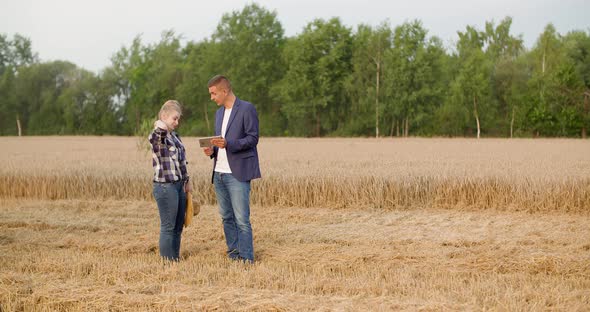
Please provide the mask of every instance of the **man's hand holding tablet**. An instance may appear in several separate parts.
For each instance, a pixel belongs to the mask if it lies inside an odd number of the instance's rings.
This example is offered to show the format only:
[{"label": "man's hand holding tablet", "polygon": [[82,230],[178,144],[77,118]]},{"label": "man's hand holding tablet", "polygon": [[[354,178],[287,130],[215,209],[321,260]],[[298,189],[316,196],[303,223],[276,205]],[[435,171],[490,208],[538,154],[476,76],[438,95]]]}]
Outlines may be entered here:
[{"label": "man's hand holding tablet", "polygon": [[213,145],[211,141],[213,140],[211,139],[222,139],[222,137],[220,136],[212,136],[210,137],[204,137],[199,139],[199,143],[200,147],[204,148],[205,147],[212,147]]}]

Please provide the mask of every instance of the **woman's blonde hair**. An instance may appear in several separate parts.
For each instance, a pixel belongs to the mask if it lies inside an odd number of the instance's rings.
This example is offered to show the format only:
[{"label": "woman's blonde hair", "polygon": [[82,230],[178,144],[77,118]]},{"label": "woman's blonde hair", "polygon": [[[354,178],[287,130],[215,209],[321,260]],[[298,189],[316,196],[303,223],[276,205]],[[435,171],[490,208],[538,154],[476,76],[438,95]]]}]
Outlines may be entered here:
[{"label": "woman's blonde hair", "polygon": [[181,106],[179,102],[175,100],[167,100],[162,106],[158,114],[158,118],[161,119],[164,113],[168,114],[172,111],[175,111],[179,113],[179,115],[182,115],[182,110]]}]

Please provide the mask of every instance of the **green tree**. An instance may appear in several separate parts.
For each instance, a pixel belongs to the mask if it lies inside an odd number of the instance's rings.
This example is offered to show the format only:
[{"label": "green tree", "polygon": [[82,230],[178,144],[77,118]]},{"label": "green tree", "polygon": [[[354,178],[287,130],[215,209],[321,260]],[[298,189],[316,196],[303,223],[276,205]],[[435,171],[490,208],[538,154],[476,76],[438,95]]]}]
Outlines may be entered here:
[{"label": "green tree", "polygon": [[588,99],[590,88],[590,37],[587,32],[577,31],[569,33],[563,37],[563,44],[565,57],[559,67],[556,76],[556,83],[557,89],[555,93],[559,97],[558,102],[560,103],[558,117],[561,127],[561,134],[569,136],[579,134],[585,138],[588,124]]},{"label": "green tree", "polygon": [[145,101],[142,89],[147,79],[147,59],[148,49],[142,45],[141,38],[137,36],[129,47],[123,47],[112,56],[111,61],[112,65],[105,70],[105,74],[116,87],[114,96],[116,104],[119,106],[122,113],[122,127],[125,134],[130,134],[136,132],[140,128],[141,118],[140,106]]},{"label": "green tree", "polygon": [[221,67],[217,55],[219,48],[219,44],[205,40],[197,43],[190,42],[185,49],[186,61],[182,70],[183,76],[183,80],[182,84],[178,86],[178,97],[184,103],[184,107],[182,123],[183,133],[187,131],[192,135],[203,135],[201,136],[213,135],[214,129],[214,121],[216,108],[214,103],[211,100],[207,88],[207,82],[212,77],[212,73],[218,72],[217,69]]},{"label": "green tree", "polygon": [[531,77],[528,82],[528,87],[529,91],[526,118],[526,127],[532,130],[534,136],[547,135],[555,135],[558,131],[558,124],[555,112],[559,109],[555,108],[556,103],[552,100],[556,97],[554,93],[556,80],[555,76],[563,59],[563,50],[560,36],[556,31],[554,25],[550,24],[546,26],[529,55],[531,63]]},{"label": "green tree", "polygon": [[460,38],[457,46],[459,59],[459,69],[458,74],[452,85],[452,100],[466,107],[470,107],[476,124],[477,138],[480,138],[481,134],[482,115],[486,116],[488,123],[493,115],[493,107],[489,98],[490,90],[490,61],[486,56],[483,49],[485,35],[471,26],[467,26],[466,31],[458,33]]},{"label": "green tree", "polygon": [[278,20],[276,12],[271,12],[256,4],[248,4],[240,11],[235,11],[230,14],[224,14],[211,39],[218,47],[214,62],[219,65],[212,68],[216,71],[210,73],[210,79],[214,74],[221,73],[227,75],[232,82],[233,87],[239,97],[254,103],[260,116],[260,129],[262,135],[278,134],[285,128],[280,115],[280,107],[271,90],[273,85],[281,79],[284,73],[284,66],[281,59],[281,55],[285,40],[283,27]]},{"label": "green tree", "polygon": [[115,95],[116,103],[121,107],[123,119],[123,128],[126,135],[138,132],[144,119],[154,119],[162,103],[168,99],[177,98],[176,89],[182,82],[182,67],[184,60],[180,44],[180,38],[171,31],[164,31],[159,43],[148,45],[143,45],[140,38],[136,37],[129,48],[123,47],[111,58],[112,66],[107,71],[117,86]]},{"label": "green tree", "polygon": [[59,96],[56,100],[57,107],[63,108],[64,116],[64,126],[63,133],[70,134],[91,134],[95,135],[110,134],[120,134],[117,121],[118,115],[117,110],[112,100],[112,96],[115,90],[103,78],[83,69],[77,68],[69,72],[68,86]]},{"label": "green tree", "polygon": [[22,131],[22,126],[21,121],[22,115],[18,114],[19,109],[15,92],[15,80],[20,67],[27,66],[38,62],[38,55],[32,51],[32,45],[31,40],[16,33],[10,41],[7,35],[0,34],[0,129],[0,134],[16,134],[21,135]]},{"label": "green tree", "polygon": [[517,110],[522,106],[524,99],[525,85],[527,77],[527,72],[525,64],[520,57],[524,51],[522,38],[510,35],[510,29],[512,22],[511,17],[507,17],[496,26],[491,22],[486,22],[484,40],[486,47],[486,56],[493,63],[491,77],[492,89],[494,100],[499,104],[498,109],[502,119],[498,119],[494,124],[499,129],[506,128],[506,124],[509,124],[509,129],[510,137],[513,137],[515,119]]},{"label": "green tree", "polygon": [[15,87],[15,91],[18,109],[18,113],[22,118],[23,129],[29,134],[43,135],[56,134],[66,134],[65,119],[65,107],[58,105],[57,100],[68,89],[72,82],[73,77],[72,72],[76,70],[76,66],[72,63],[61,61],[56,61],[47,63],[41,63],[19,68],[19,72]]},{"label": "green tree", "polygon": [[411,122],[421,127],[428,122],[424,119],[430,118],[437,106],[441,101],[442,58],[444,54],[444,50],[438,38],[426,39],[427,32],[419,21],[412,21],[395,28],[393,39],[393,48],[386,53],[385,84],[385,91],[388,99],[386,107],[387,111],[387,116],[391,122],[391,135],[395,126],[397,135],[401,124],[404,136],[408,136]]},{"label": "green tree", "polygon": [[320,136],[324,133],[328,133],[344,126],[348,100],[345,95],[345,86],[348,76],[351,71],[352,44],[351,31],[341,23],[337,17],[326,21],[317,19],[308,24],[302,33],[287,44],[284,57],[287,64],[287,71],[281,83],[280,90],[284,101],[283,110],[289,122],[289,129],[294,135]]},{"label": "green tree", "polygon": [[377,138],[380,134],[380,108],[383,94],[382,87],[384,62],[384,58],[387,50],[391,48],[392,42],[392,34],[391,29],[388,23],[383,23],[374,29],[367,25],[359,25],[353,37],[352,48],[352,72],[346,83],[346,89],[351,101],[350,113],[347,117],[347,121],[346,126],[349,130],[344,134],[353,134],[370,135],[372,131]]},{"label": "green tree", "polygon": [[38,61],[38,55],[33,52],[31,40],[18,34],[14,35],[12,40],[9,40],[8,36],[4,34],[0,34],[0,75],[3,74],[6,69],[15,70],[21,66],[25,66],[39,62]]},{"label": "green tree", "polygon": [[523,56],[515,59],[509,57],[503,57],[496,62],[494,74],[494,89],[499,102],[503,108],[505,117],[509,119],[509,137],[512,138],[514,136],[516,119],[522,114],[522,109],[526,101],[526,95],[528,74],[528,70]]},{"label": "green tree", "polygon": [[575,42],[567,53],[573,62],[576,72],[583,85],[582,90],[579,90],[584,99],[581,111],[581,134],[582,138],[587,138],[587,130],[590,125],[590,31],[585,32],[579,31],[574,31],[565,38],[573,37]]},{"label": "green tree", "polygon": [[15,72],[11,69],[5,71],[0,77],[0,135],[10,135],[21,134],[21,123],[20,119],[21,117],[18,113],[16,95],[14,91],[15,79]]}]

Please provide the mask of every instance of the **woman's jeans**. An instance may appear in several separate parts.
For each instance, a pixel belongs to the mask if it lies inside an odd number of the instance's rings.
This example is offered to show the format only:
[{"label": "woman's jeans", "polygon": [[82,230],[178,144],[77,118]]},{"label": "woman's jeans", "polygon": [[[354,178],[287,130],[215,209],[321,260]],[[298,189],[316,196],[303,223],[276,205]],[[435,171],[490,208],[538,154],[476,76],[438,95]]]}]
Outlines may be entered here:
[{"label": "woman's jeans", "polygon": [[250,182],[241,182],[234,178],[232,174],[215,172],[214,175],[214,183],[217,199],[219,203],[219,210],[222,220],[228,252],[228,256],[232,259],[236,259],[254,262],[253,240],[252,229],[250,221],[250,207],[249,203],[250,191]]},{"label": "woman's jeans", "polygon": [[178,181],[171,183],[153,183],[153,194],[157,203],[161,225],[160,229],[159,248],[161,257],[167,260],[179,261],[180,255],[181,233],[182,233],[185,216],[186,202],[186,195],[184,191],[184,181]]}]

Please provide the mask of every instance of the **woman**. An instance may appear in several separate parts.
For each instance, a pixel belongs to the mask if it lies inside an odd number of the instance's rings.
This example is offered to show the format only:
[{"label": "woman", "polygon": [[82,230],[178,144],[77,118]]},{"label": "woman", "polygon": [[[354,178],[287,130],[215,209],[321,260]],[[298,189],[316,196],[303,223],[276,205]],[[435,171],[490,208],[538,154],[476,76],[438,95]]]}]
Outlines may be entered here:
[{"label": "woman", "polygon": [[158,119],[154,124],[154,129],[148,138],[152,148],[152,153],[154,173],[153,184],[153,194],[158,206],[161,225],[159,243],[160,255],[166,260],[179,261],[181,238],[185,214],[186,202],[186,192],[191,192],[191,187],[187,167],[186,155],[184,146],[175,130],[178,126],[181,115],[181,106],[176,100],[168,100],[163,104],[158,115]]}]

